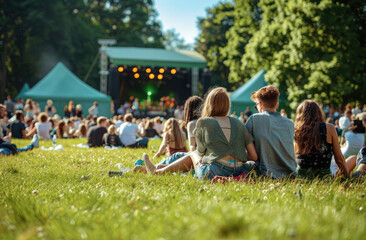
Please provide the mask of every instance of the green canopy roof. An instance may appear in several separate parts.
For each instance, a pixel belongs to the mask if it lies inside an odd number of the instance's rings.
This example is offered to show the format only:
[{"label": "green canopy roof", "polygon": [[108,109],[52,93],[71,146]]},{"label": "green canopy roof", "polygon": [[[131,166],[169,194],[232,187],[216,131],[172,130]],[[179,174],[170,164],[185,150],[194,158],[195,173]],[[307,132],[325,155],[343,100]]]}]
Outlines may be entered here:
[{"label": "green canopy roof", "polygon": [[267,83],[264,78],[266,71],[262,69],[261,71],[260,71],[247,82],[240,87],[236,90],[230,95],[231,101],[237,103],[250,103],[254,102],[249,98],[251,97],[251,93],[267,85]]},{"label": "green canopy roof", "polygon": [[85,83],[81,80],[68,69],[63,63],[59,62],[50,72],[31,89],[24,94],[24,97],[34,98],[41,99],[63,99],[86,100],[92,99],[95,100],[110,100],[110,97],[96,90]]},{"label": "green canopy roof", "polygon": [[108,47],[106,52],[111,62],[116,65],[138,65],[136,66],[169,67],[192,68],[194,67],[203,68],[206,66],[206,62],[203,56],[202,56],[196,52],[183,50],[179,51],[165,50],[167,49],[149,48],[123,47]]},{"label": "green canopy roof", "polygon": [[28,91],[29,90],[29,86],[28,83],[25,83],[22,88],[18,94],[15,99],[16,100],[20,98],[23,98],[24,93]]}]

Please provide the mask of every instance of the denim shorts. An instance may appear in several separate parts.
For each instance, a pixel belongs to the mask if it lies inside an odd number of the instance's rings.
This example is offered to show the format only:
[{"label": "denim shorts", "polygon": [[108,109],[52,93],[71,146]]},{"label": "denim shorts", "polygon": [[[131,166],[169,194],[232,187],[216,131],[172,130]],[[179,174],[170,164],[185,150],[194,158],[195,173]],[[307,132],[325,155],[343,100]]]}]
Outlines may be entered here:
[{"label": "denim shorts", "polygon": [[359,152],[357,156],[356,163],[357,167],[361,164],[366,164],[366,146],[364,145]]},{"label": "denim shorts", "polygon": [[189,154],[190,153],[184,152],[177,152],[175,153],[169,157],[165,159],[157,165],[168,165],[185,156]]},{"label": "denim shorts", "polygon": [[246,173],[249,171],[247,171],[244,163],[231,158],[224,158],[226,159],[221,159],[213,162],[210,164],[201,164],[197,167],[196,176],[199,179],[212,179],[216,176],[221,176],[228,177],[232,176],[234,177],[238,176],[244,172]]}]

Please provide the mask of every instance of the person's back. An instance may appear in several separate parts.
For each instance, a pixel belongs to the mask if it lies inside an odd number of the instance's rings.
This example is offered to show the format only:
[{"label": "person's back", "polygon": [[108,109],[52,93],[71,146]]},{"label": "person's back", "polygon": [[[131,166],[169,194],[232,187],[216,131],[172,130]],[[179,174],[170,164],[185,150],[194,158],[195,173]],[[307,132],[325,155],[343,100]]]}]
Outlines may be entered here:
[{"label": "person's back", "polygon": [[90,127],[88,130],[87,135],[87,140],[88,138],[87,144],[91,147],[98,147],[103,146],[103,137],[107,130],[105,127],[106,123],[106,118],[104,117],[99,117],[97,121],[97,126]]},{"label": "person's back", "polygon": [[246,125],[249,131],[253,136],[256,150],[259,158],[257,162],[260,173],[266,175],[278,178],[292,174],[296,172],[296,163],[294,159],[294,146],[293,142],[294,132],[294,125],[292,121],[282,116],[278,112],[264,111],[266,112],[254,114],[250,116]]},{"label": "person's back", "polygon": [[295,160],[294,147],[294,125],[292,121],[282,116],[276,110],[279,105],[279,92],[277,88],[273,86],[266,86],[253,93],[251,99],[256,102],[256,108],[258,109],[259,113],[251,115],[246,124],[247,128],[254,138],[254,143],[258,156],[258,160],[256,163],[260,174],[276,178],[286,177],[290,175],[296,175],[296,169],[297,165]]},{"label": "person's back", "polygon": [[11,123],[10,122],[9,128],[12,135],[12,138],[18,139],[22,139],[23,137],[22,131],[25,131],[26,128],[24,123],[17,119]]},{"label": "person's back", "polygon": [[123,145],[127,146],[132,145],[136,143],[136,135],[139,130],[138,126],[134,123],[130,122],[124,122],[119,128],[118,133],[119,131],[121,141]]}]

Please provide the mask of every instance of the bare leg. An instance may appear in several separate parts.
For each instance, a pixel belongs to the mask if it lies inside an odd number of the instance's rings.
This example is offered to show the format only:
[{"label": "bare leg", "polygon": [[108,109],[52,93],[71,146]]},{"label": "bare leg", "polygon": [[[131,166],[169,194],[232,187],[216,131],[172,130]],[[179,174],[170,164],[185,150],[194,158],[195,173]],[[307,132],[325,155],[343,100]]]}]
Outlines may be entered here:
[{"label": "bare leg", "polygon": [[363,173],[364,174],[366,174],[366,164],[361,163],[358,168],[357,171],[359,171]]},{"label": "bare leg", "polygon": [[186,172],[192,169],[193,165],[191,154],[189,154],[185,156],[166,166],[160,169],[158,169],[154,172],[157,174],[163,174],[169,172],[177,172],[179,171]]},{"label": "bare leg", "polygon": [[[137,165],[139,166],[135,166],[133,170],[135,172],[141,172],[146,174],[147,172],[146,166]],[[154,167],[158,168],[156,169],[160,169],[165,167],[169,165],[158,165]]]}]

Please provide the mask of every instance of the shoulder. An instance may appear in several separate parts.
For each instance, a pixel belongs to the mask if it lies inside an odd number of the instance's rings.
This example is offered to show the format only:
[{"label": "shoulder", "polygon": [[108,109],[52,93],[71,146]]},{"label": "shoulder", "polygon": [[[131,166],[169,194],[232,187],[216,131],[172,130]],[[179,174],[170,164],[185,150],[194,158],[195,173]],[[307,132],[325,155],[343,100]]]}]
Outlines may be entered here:
[{"label": "shoulder", "polygon": [[329,123],[325,123],[327,134],[333,135],[337,135],[335,126],[334,125]]}]

